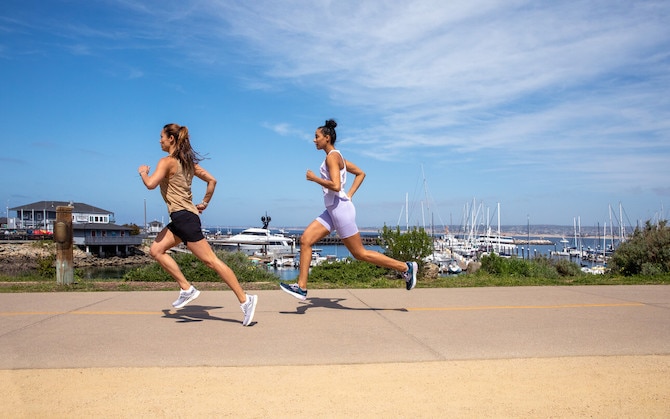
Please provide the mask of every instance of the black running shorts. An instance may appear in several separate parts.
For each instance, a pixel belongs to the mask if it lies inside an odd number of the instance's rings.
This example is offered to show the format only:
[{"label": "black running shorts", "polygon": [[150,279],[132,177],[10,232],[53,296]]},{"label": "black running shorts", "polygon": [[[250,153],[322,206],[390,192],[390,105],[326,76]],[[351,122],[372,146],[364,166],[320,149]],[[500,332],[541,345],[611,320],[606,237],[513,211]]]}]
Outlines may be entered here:
[{"label": "black running shorts", "polygon": [[167,226],[168,229],[185,244],[199,241],[205,238],[202,232],[200,216],[186,210],[181,210],[170,214],[171,221]]}]

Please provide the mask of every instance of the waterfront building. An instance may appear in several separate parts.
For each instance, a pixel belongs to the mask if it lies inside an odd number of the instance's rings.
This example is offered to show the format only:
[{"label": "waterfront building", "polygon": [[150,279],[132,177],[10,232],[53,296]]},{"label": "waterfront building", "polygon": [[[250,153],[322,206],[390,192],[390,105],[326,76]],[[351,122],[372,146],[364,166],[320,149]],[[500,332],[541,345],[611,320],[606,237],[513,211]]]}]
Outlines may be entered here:
[{"label": "waterfront building", "polygon": [[41,201],[8,209],[15,212],[16,217],[9,219],[7,225],[11,224],[14,229],[24,231],[29,236],[53,233],[53,226],[56,219],[56,209],[60,206],[72,206],[73,243],[88,253],[96,254],[102,257],[107,256],[125,256],[133,253],[135,246],[142,244],[143,236],[131,234],[132,228],[115,224],[114,213],[85,203],[58,201]]},{"label": "waterfront building", "polygon": [[150,236],[155,236],[162,231],[164,227],[164,223],[162,221],[154,220],[150,222],[149,222],[147,226],[146,231]]}]

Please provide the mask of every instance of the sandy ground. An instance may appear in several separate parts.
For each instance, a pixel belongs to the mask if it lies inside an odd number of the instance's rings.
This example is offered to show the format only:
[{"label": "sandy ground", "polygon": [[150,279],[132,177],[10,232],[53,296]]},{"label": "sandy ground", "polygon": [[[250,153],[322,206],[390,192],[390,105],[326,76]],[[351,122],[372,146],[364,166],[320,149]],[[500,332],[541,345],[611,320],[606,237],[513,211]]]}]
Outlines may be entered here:
[{"label": "sandy ground", "polygon": [[0,370],[0,389],[4,396],[1,418],[48,418],[213,417],[280,418],[285,417],[452,417],[505,418],[591,417],[670,418],[670,356],[614,356],[569,358],[434,362],[276,367],[116,368],[22,370]]}]

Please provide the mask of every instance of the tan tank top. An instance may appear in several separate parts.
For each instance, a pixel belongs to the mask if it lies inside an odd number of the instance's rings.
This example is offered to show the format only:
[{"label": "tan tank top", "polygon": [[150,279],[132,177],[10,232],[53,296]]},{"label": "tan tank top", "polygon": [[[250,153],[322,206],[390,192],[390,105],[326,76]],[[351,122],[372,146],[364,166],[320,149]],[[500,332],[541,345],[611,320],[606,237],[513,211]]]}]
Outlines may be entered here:
[{"label": "tan tank top", "polygon": [[200,214],[192,201],[192,190],[191,192],[192,177],[185,174],[181,165],[178,161],[177,170],[175,174],[162,180],[160,184],[160,188],[162,196],[167,205],[169,214],[182,210],[186,210],[196,214]]}]

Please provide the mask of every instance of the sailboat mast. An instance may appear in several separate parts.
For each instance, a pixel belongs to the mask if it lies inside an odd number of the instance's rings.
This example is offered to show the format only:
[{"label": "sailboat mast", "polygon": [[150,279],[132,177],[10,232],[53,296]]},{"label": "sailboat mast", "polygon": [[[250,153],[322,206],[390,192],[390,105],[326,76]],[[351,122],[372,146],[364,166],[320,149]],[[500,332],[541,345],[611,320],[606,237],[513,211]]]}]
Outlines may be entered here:
[{"label": "sailboat mast", "polygon": [[603,244],[603,262],[605,261],[606,253],[606,228],[607,224],[605,221],[604,225]]},{"label": "sailboat mast", "polygon": [[579,257],[581,257],[583,256],[582,252],[583,248],[582,238],[581,231],[581,218],[582,217],[578,216],[578,234],[579,246],[578,244]]},{"label": "sailboat mast", "polygon": [[409,227],[408,208],[408,193],[406,193],[405,211],[406,225],[406,231],[409,231]]},{"label": "sailboat mast", "polygon": [[[423,164],[421,164],[422,177],[423,181],[424,193],[424,198],[426,205],[426,209],[429,214],[430,214],[430,203],[428,199],[427,185]],[[424,229],[425,231],[426,226],[425,221],[425,217],[423,213],[423,205],[422,208],[422,220]]]},{"label": "sailboat mast", "polygon": [[497,224],[498,229],[497,232],[498,250],[499,255],[501,252],[501,246],[500,242],[501,238],[500,221],[500,204],[498,201],[497,206]]},{"label": "sailboat mast", "polygon": [[620,233],[619,234],[619,243],[623,242],[626,238],[626,229],[624,228],[623,221],[623,207],[621,206],[621,202],[619,202],[619,218],[620,222],[619,225],[621,229]]},{"label": "sailboat mast", "polygon": [[421,210],[422,218],[422,225],[424,229],[424,231],[426,226],[425,221],[424,203],[422,200],[421,205],[422,212]]},{"label": "sailboat mast", "polygon": [[612,213],[612,209],[611,205],[609,205],[609,209],[610,225],[611,244],[612,251],[614,249],[613,234],[613,230]]}]

